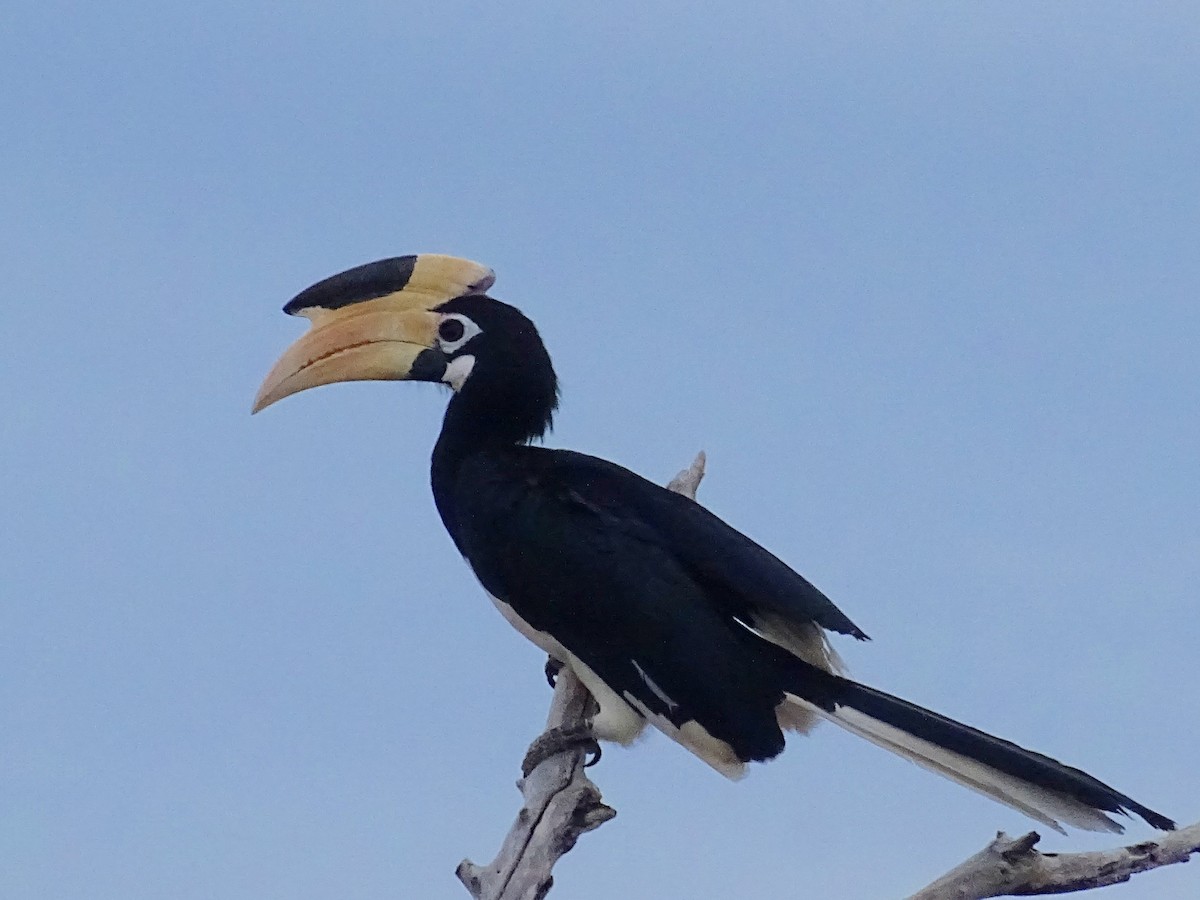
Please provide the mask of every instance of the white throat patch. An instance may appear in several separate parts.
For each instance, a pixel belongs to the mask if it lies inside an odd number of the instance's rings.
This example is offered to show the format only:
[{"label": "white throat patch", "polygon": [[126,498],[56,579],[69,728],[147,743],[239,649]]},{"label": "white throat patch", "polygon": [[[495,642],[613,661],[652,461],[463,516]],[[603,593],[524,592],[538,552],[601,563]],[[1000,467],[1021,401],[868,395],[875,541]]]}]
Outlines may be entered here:
[{"label": "white throat patch", "polygon": [[460,391],[463,385],[469,377],[476,361],[474,355],[467,354],[454,359],[448,364],[441,380],[450,386],[456,392]]}]

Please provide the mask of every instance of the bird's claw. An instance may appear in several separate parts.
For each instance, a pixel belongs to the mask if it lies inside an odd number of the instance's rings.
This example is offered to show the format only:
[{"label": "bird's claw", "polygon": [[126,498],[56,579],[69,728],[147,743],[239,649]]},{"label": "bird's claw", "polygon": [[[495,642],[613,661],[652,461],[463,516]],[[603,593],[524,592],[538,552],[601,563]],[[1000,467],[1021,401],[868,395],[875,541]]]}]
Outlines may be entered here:
[{"label": "bird's claw", "polygon": [[591,758],[585,759],[584,766],[589,768],[599,762],[602,756],[602,750],[593,733],[590,722],[576,726],[551,728],[541,735],[531,744],[522,763],[523,776],[528,777],[536,767],[546,760],[561,753],[573,750],[582,749]]},{"label": "bird's claw", "polygon": [[546,678],[548,683],[551,688],[555,688],[557,683],[557,678],[563,667],[564,663],[549,655],[544,668]]},{"label": "bird's claw", "polygon": [[585,753],[591,758],[586,758],[583,764],[583,768],[589,768],[599,763],[602,757],[602,748],[600,744],[597,740],[593,739],[589,746],[585,746]]}]

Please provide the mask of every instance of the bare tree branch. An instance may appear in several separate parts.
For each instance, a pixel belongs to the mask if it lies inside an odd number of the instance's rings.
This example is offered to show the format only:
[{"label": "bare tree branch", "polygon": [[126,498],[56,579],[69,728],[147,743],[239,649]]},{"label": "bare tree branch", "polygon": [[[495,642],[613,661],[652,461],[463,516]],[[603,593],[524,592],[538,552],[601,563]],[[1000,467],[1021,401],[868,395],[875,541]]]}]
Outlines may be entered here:
[{"label": "bare tree branch", "polygon": [[668,483],[667,489],[686,496],[694,500],[700,483],[704,476],[706,467],[706,454],[701,450],[690,466],[680,472]]},{"label": "bare tree branch", "polygon": [[1033,848],[1041,838],[1035,831],[1014,839],[1001,832],[988,846],[913,896],[908,900],[982,900],[994,897],[1040,895],[1085,891],[1127,881],[1136,874],[1170,864],[1187,862],[1192,854],[1200,852],[1200,822],[1153,840],[1111,850],[1062,854],[1043,854]]},{"label": "bare tree branch", "polygon": [[[584,749],[566,749],[544,759],[518,785],[524,802],[495,860],[484,867],[463,859],[455,873],[475,900],[542,900],[553,886],[552,869],[558,859],[572,848],[580,836],[616,816],[616,811],[602,803],[600,791],[584,772]],[[594,712],[594,700],[568,667],[563,667],[558,676],[546,727],[547,731],[582,727]],[[669,489],[693,498],[704,474],[705,456],[703,452],[668,484]]]},{"label": "bare tree branch", "polygon": [[[599,826],[615,815],[615,811],[601,802],[600,791],[585,774],[583,749],[571,749],[547,758],[518,784],[524,803],[495,860],[482,868],[465,859],[456,869],[457,876],[477,900],[541,900],[552,886],[552,868],[559,858],[571,849],[580,835]],[[547,722],[547,730],[584,724],[591,712],[594,700],[568,667],[559,673]]]}]

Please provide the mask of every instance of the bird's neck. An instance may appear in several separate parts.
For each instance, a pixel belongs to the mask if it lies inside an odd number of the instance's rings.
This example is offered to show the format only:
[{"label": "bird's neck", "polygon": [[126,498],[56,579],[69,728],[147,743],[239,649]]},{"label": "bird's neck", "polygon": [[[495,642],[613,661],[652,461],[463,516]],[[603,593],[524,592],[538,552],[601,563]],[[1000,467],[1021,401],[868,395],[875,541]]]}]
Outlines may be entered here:
[{"label": "bird's neck", "polygon": [[552,404],[532,402],[530,393],[489,391],[468,386],[452,398],[447,408],[439,438],[433,452],[431,467],[431,479],[435,502],[446,527],[456,540],[457,524],[454,495],[459,470],[465,460],[482,453],[500,453],[541,437],[550,426],[553,410]]}]

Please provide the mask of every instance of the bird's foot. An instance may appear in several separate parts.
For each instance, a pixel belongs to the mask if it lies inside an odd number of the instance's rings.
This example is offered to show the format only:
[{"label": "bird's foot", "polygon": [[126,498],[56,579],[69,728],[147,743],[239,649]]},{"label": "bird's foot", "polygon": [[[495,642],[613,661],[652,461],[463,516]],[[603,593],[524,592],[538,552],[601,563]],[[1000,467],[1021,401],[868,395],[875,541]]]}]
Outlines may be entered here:
[{"label": "bird's foot", "polygon": [[600,761],[602,754],[600,746],[594,735],[590,722],[576,726],[551,728],[540,736],[530,745],[522,764],[523,776],[528,777],[536,767],[546,760],[561,753],[583,748],[591,757],[583,765],[588,768]]},{"label": "bird's foot", "polygon": [[564,663],[549,655],[544,668],[546,678],[551,688],[555,688],[557,683],[557,678],[563,667]]}]

